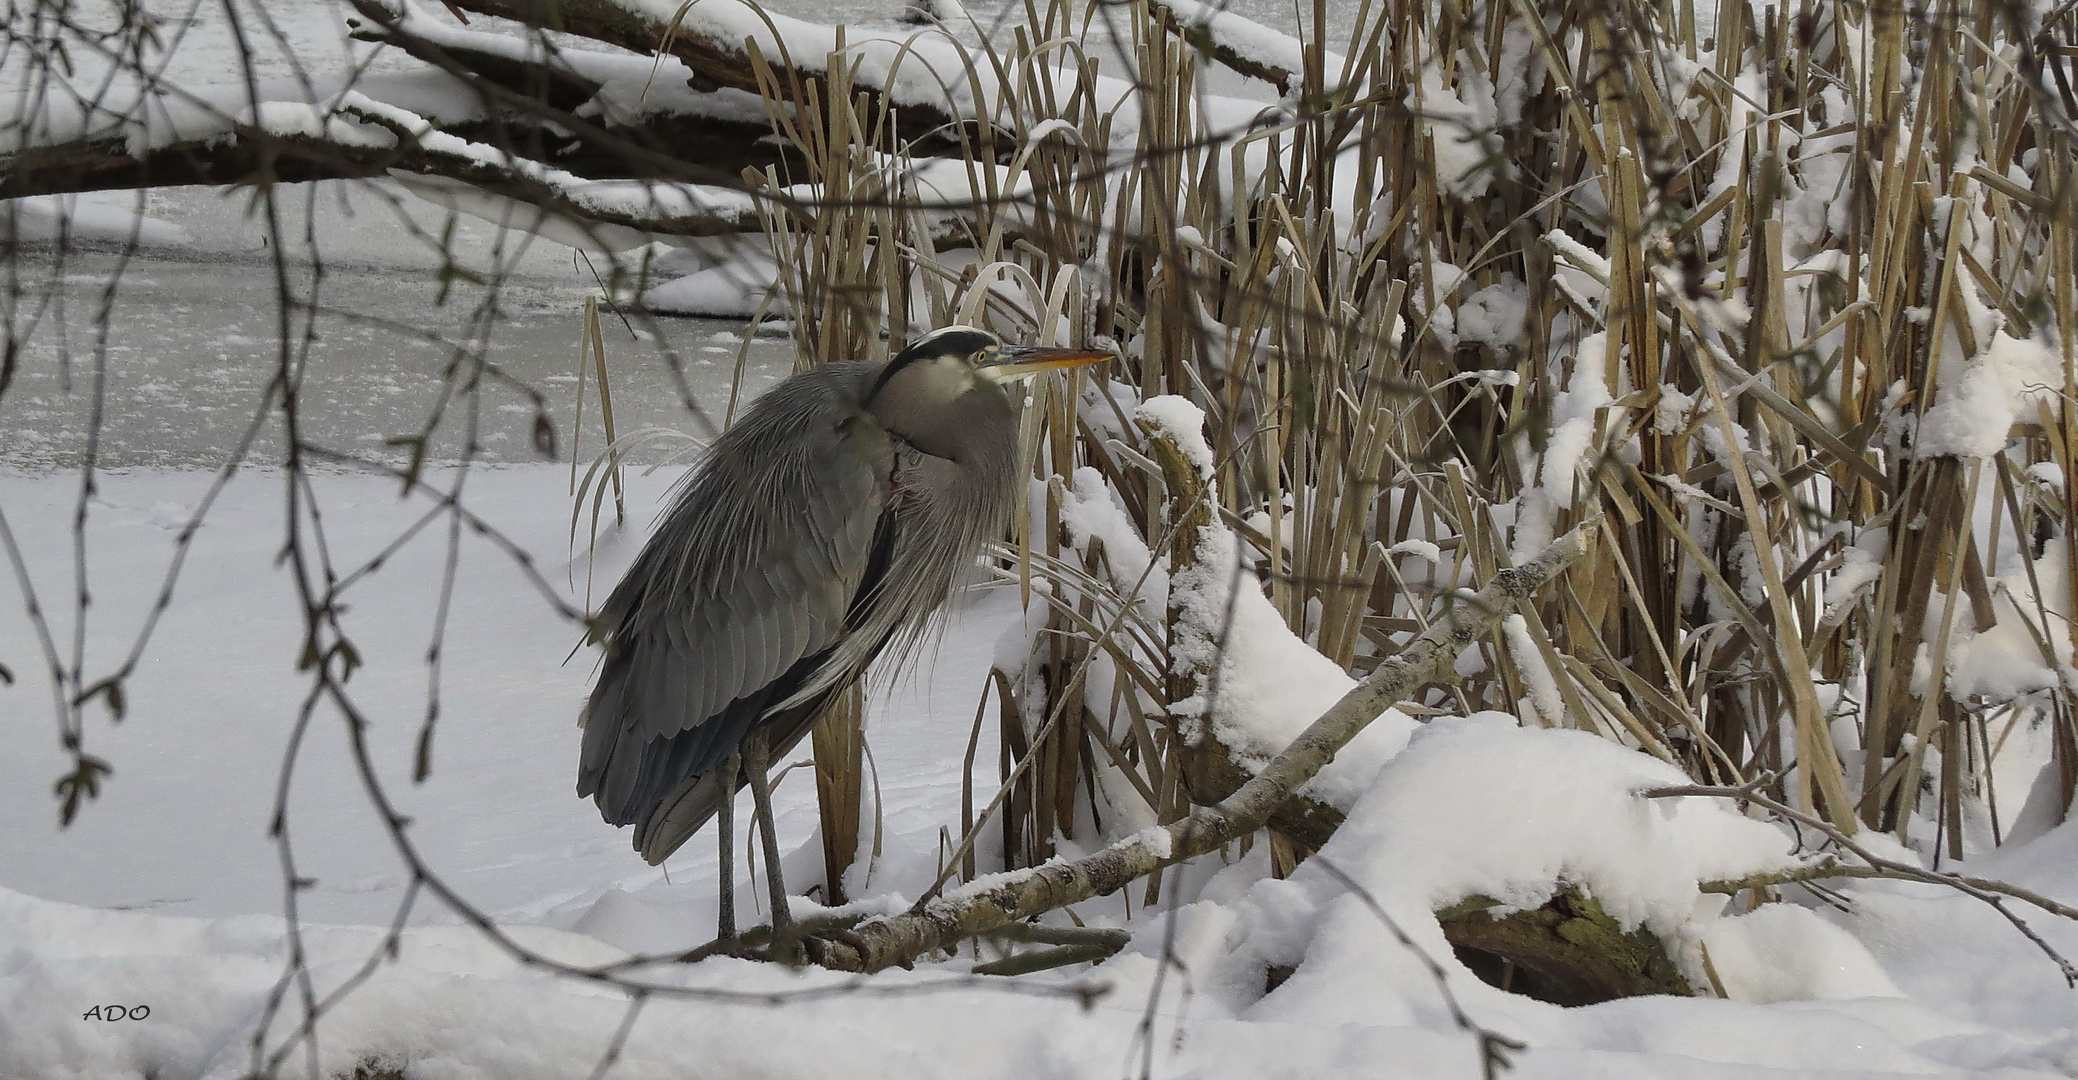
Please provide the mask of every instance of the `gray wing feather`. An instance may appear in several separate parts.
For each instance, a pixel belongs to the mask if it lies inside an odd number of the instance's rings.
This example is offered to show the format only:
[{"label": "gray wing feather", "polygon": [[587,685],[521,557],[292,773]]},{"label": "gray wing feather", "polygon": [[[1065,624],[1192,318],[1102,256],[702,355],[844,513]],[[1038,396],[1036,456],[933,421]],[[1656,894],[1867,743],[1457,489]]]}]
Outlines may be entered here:
[{"label": "gray wing feather", "polygon": [[766,687],[801,659],[842,639],[848,605],[866,569],[874,530],[887,501],[892,454],[888,438],[856,405],[878,364],[833,364],[795,376],[768,393],[716,443],[708,459],[694,471],[635,563],[604,605],[598,623],[608,659],[586,710],[578,794],[597,794],[609,817],[639,795],[659,803],[667,792],[636,792],[636,775],[645,745],[700,725],[738,699]]}]

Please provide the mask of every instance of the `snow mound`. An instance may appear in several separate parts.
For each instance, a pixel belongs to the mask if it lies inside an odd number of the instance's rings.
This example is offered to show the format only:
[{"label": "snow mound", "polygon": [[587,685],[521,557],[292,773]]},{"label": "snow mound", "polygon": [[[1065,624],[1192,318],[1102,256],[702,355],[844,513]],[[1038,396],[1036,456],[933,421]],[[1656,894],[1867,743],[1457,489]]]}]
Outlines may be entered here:
[{"label": "snow mound", "polygon": [[[1216,672],[1197,695],[1171,707],[1179,715],[1209,715],[1211,735],[1248,771],[1258,772],[1358,683],[1341,668],[1292,632],[1258,586],[1254,574],[1238,567],[1232,532],[1208,529],[1198,551],[1199,562],[1174,579],[1185,613],[1171,654],[1217,660]],[[1351,807],[1388,759],[1401,750],[1418,725],[1398,709],[1388,709],[1363,729],[1301,791],[1338,809]]]},{"label": "snow mound", "polygon": [[0,240],[33,243],[49,243],[64,239],[76,244],[125,245],[133,242],[142,247],[176,247],[190,243],[189,232],[181,226],[147,216],[140,205],[142,198],[138,192],[114,191],[71,195],[36,196],[0,201]]},{"label": "snow mound", "polygon": [[[1721,1075],[1698,1062],[1783,1069],[1782,1076],[1934,1074],[1922,1044],[1984,1033],[1908,1001],[1859,939],[1821,915],[1786,904],[1721,919],[1722,897],[1700,893],[1697,883],[1783,868],[1793,862],[1790,836],[1715,799],[1641,799],[1640,789],[1685,782],[1672,766],[1578,730],[1522,729],[1514,717],[1491,713],[1431,721],[1379,774],[1326,847],[1285,880],[1224,874],[1175,915],[1168,941],[1201,988],[1263,1032],[1294,1024],[1313,1031],[1423,1033],[1438,1042],[1421,1045],[1427,1065],[1369,1075],[1478,1076],[1469,1040],[1437,985],[1434,962],[1458,1004],[1477,1024],[1527,1043],[1513,1074],[1560,1077]],[[1433,911],[1479,895],[1519,909],[1542,904],[1564,882],[1592,896],[1622,924],[1655,931],[1703,997],[1635,997],[1582,1008],[1564,1008],[1489,987],[1458,962]],[[1704,951],[1731,1000],[1711,1000]],[[1292,974],[1265,995],[1264,974],[1279,967]],[[1133,948],[1144,951],[1159,934],[1142,928]]]},{"label": "snow mound", "polygon": [[[1169,707],[1173,715],[1202,720],[1190,737],[1211,736],[1251,773],[1260,770],[1357,684],[1349,674],[1294,633],[1258,585],[1231,530],[1215,527],[1202,529],[1193,564],[1172,575],[1170,602],[1178,611],[1170,661],[1177,673],[1195,676],[1199,689],[1190,697]],[[1300,791],[1340,809],[1351,805],[1384,763],[1404,746],[1415,722],[1397,709],[1388,709],[1366,727]],[[1214,457],[1202,434],[1204,412],[1178,396],[1159,396],[1139,405],[1134,418],[1155,434],[1171,437],[1207,485],[1207,499],[1218,500],[1212,485]]]},{"label": "snow mound", "polygon": [[1859,940],[1811,911],[1788,904],[1768,904],[1750,912],[1710,923],[1702,940],[1721,985],[1730,999],[1759,1004],[1793,1000],[1847,1000],[1863,998],[1898,998],[1904,995]]},{"label": "snow mound", "polygon": [[1795,866],[1790,839],[1776,826],[1743,816],[1724,801],[1696,798],[1642,799],[1637,791],[1692,782],[1673,766],[1583,731],[1524,729],[1499,713],[1465,719],[1443,718],[1426,725],[1384,769],[1323,853],[1366,889],[1418,897],[1431,911],[1471,896],[1485,896],[1513,908],[1535,908],[1550,899],[1562,882],[1580,887],[1626,928],[1644,926],[1665,938],[1691,925],[1701,898],[1698,882],[1739,878]]},{"label": "snow mound", "polygon": [[[733,259],[651,287],[642,294],[641,302],[648,310],[659,313],[720,318],[749,318],[756,315],[778,273],[776,263],[767,255],[741,251]],[[769,315],[783,316],[788,313],[787,304],[775,298],[767,310]]]},{"label": "snow mound", "polygon": [[[1431,976],[1420,956],[1401,945],[1381,913],[1407,931],[1421,952],[1441,963],[1460,993],[1488,993],[1456,960],[1433,912],[1470,897],[1497,901],[1496,915],[1542,905],[1567,884],[1588,894],[1626,929],[1645,927],[1661,939],[1695,986],[1708,986],[1701,946],[1726,898],[1700,892],[1699,882],[1738,878],[1795,865],[1790,837],[1771,824],[1745,817],[1721,800],[1639,798],[1640,790],[1688,782],[1674,767],[1583,731],[1521,728],[1513,717],[1495,713],[1433,720],[1379,772],[1325,848],[1285,881],[1259,881],[1247,894],[1232,947],[1241,964],[1296,967],[1295,975],[1260,1006],[1277,1017],[1328,1010],[1328,1017],[1353,1016],[1349,999],[1360,996],[1371,1019],[1433,1026],[1444,1018]],[[1744,990],[1757,998],[1838,997],[1850,986],[1875,995],[1888,988],[1865,955],[1844,961],[1853,944],[1772,916],[1722,936]],[[1768,984],[1738,965],[1748,955],[1778,955],[1814,940],[1833,947],[1832,960],[1813,958],[1809,967]]]}]

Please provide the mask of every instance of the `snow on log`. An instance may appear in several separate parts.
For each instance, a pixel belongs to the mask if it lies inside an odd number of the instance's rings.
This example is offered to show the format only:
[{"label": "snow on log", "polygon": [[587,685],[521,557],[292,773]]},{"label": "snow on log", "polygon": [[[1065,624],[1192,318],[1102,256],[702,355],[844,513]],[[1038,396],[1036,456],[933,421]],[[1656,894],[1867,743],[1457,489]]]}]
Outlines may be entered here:
[{"label": "snow on log", "polygon": [[[1226,10],[1225,6],[1201,3],[1196,0],[1148,0],[1148,6],[1166,28],[1232,71],[1276,87],[1281,96],[1293,93],[1304,67],[1304,48],[1297,39]],[[1342,56],[1327,52],[1323,57],[1324,77],[1336,79],[1346,63]]]},{"label": "snow on log", "polygon": [[[457,7],[542,29],[581,35],[646,55],[665,54],[683,63],[695,90],[733,89],[794,99],[822,80],[830,53],[840,51],[853,65],[851,85],[894,106],[889,118],[896,137],[915,155],[953,151],[958,145],[958,134],[976,121],[996,121],[1014,87],[1004,85],[971,49],[936,27],[900,32],[814,23],[766,11],[749,0],[566,0],[553,6],[529,0],[454,0]],[[1138,139],[1140,94],[1134,81],[1100,74],[1088,88],[1099,112],[1110,115],[1113,148],[1130,149]],[[1255,125],[1266,109],[1260,101],[1201,94],[1198,107],[1205,124],[1214,131],[1239,133]],[[431,17],[412,13],[407,0],[352,0],[356,8],[372,19],[415,27]],[[759,78],[760,61],[779,85],[766,88]],[[1064,90],[1079,77],[1065,69],[1057,73]]]},{"label": "snow on log", "polygon": [[[644,54],[666,54],[685,64],[690,85],[697,90],[734,89],[756,94],[761,90],[756,63],[746,42],[786,78],[817,82],[839,37],[837,28],[766,12],[743,0],[704,0],[698,4],[644,3],[639,0],[568,0],[551,6],[524,0],[454,0],[457,7],[543,29],[579,35]],[[909,139],[940,129],[968,110],[947,98],[947,86],[957,95],[965,62],[959,50],[939,34],[936,48],[913,48],[913,41],[862,31],[845,37],[850,53],[861,61],[857,84],[900,104],[896,127]],[[413,17],[407,0],[354,0],[355,6],[373,19],[390,7],[393,20]]]},{"label": "snow on log", "polygon": [[[1171,583],[1168,598],[1170,712],[1184,725],[1183,776],[1193,802],[1213,805],[1233,795],[1297,736],[1310,718],[1318,716],[1358,684],[1347,673],[1290,631],[1243,566],[1233,532],[1213,526],[1210,508],[1218,502],[1211,451],[1202,437],[1203,412],[1181,397],[1162,396],[1142,404],[1135,414],[1169,490]],[[1379,767],[1408,740],[1414,721],[1389,708],[1355,742],[1272,814],[1269,825],[1314,850],[1322,846]]]}]

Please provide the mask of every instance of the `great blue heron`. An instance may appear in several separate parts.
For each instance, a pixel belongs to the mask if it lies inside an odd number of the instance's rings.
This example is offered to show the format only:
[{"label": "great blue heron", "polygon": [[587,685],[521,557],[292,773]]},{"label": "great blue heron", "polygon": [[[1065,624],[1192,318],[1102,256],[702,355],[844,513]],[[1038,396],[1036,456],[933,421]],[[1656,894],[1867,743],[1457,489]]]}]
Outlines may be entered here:
[{"label": "great blue heron", "polygon": [[593,625],[606,656],[586,708],[577,794],[592,797],[609,824],[635,824],[634,846],[650,864],[660,863],[717,813],[722,817],[720,938],[733,937],[732,804],[737,787],[748,782],[761,828],[775,933],[788,924],[765,773],[772,755],[783,755],[808,733],[827,706],[886,646],[913,643],[959,573],[1004,526],[1019,493],[1018,408],[1002,384],[1028,375],[1108,359],[1106,351],[1008,346],[979,328],[953,326],[930,332],[886,363],[834,362],[793,375],[758,400],[692,474]]}]

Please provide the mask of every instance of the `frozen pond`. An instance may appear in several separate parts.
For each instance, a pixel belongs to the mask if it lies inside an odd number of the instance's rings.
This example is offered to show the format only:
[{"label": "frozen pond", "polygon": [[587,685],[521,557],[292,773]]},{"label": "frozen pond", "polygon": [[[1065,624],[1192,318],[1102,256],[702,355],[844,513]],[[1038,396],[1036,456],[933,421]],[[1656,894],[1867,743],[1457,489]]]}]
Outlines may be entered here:
[{"label": "frozen pond", "polygon": [[[281,288],[296,298],[285,325],[289,362],[302,373],[299,414],[303,439],[342,453],[399,458],[394,440],[432,428],[430,459],[458,459],[474,424],[480,458],[496,462],[539,461],[532,437],[538,392],[567,459],[576,400],[582,307],[609,269],[602,260],[446,212],[382,185],[330,181],[280,189],[287,234],[316,237],[291,250],[279,274],[265,227],[245,214],[248,195],[198,188],[153,192],[147,210],[188,233],[178,246],[153,245],[126,260],[119,251],[28,249],[8,268],[14,332],[27,341],[13,385],[0,400],[0,465],[33,471],[78,465],[94,422],[97,376],[103,376],[98,461],[107,467],[219,465],[250,426],[284,361]],[[674,318],[628,323],[601,309],[618,432],[657,426],[710,435],[735,391],[745,399],[790,371],[793,350],[784,335],[742,340],[742,323]],[[256,460],[280,461],[283,448],[281,410],[276,407],[260,431]],[[602,448],[594,386],[587,389],[585,456]],[[479,356],[489,365],[476,394],[443,394],[443,388],[466,389]],[[135,204],[130,192],[95,196],[102,206]],[[454,251],[452,265],[439,256],[443,236]],[[742,382],[736,383],[738,353],[747,350]]]}]

